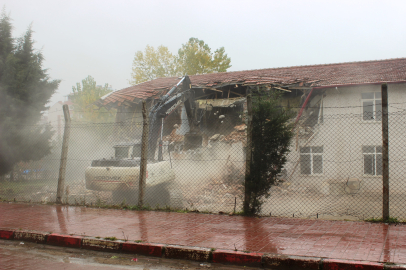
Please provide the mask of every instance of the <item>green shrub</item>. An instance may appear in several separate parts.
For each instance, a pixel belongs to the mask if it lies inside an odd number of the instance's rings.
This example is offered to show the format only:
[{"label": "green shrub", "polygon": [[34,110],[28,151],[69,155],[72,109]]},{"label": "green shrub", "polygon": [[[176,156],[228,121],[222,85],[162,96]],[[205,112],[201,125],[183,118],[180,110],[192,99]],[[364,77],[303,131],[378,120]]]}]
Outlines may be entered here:
[{"label": "green shrub", "polygon": [[[287,160],[287,155],[289,152],[289,146],[293,135],[292,130],[294,125],[289,123],[293,115],[289,109],[281,107],[281,92],[257,92],[252,95],[252,119],[251,130],[252,128],[251,160],[249,173],[246,174],[245,187],[244,214],[248,215],[252,215],[260,213],[264,199],[270,197],[270,190],[272,186],[278,184],[277,176],[281,171]],[[250,127],[247,131],[250,132]]]}]

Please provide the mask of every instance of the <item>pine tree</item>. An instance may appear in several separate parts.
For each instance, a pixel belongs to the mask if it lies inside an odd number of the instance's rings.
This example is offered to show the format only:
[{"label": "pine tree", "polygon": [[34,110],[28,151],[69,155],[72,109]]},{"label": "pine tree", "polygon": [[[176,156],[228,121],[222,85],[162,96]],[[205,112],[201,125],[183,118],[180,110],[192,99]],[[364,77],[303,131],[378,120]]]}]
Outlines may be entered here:
[{"label": "pine tree", "polygon": [[7,56],[13,51],[13,39],[11,35],[12,26],[11,25],[9,16],[6,15],[6,12],[4,8],[3,9],[0,21],[0,78],[1,78],[3,74],[5,69],[5,65],[7,60]]},{"label": "pine tree", "polygon": [[0,176],[10,172],[15,164],[21,161],[27,161],[38,160],[50,153],[50,141],[52,134],[50,128],[39,124],[43,112],[47,109],[46,105],[54,92],[58,87],[60,80],[50,80],[46,70],[42,68],[43,56],[40,52],[36,52],[33,47],[32,30],[30,26],[24,36],[16,40],[12,38],[10,18],[5,13],[4,8],[0,20],[0,150]]}]

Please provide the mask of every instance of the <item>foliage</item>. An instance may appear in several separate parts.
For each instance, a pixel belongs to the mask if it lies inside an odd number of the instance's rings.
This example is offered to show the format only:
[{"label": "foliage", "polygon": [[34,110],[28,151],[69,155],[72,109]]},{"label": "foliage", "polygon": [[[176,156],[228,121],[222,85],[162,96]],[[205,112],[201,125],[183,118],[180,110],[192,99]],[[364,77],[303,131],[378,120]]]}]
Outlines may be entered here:
[{"label": "foliage", "polygon": [[218,49],[213,54],[209,46],[202,40],[195,38],[190,38],[188,42],[182,45],[182,46],[178,51],[178,55],[175,55],[170,52],[168,48],[162,45],[156,49],[148,44],[144,52],[138,50],[136,53],[133,61],[131,79],[129,82],[133,85],[158,78],[165,77],[201,74],[217,72],[226,72],[231,66],[230,64],[231,60],[225,52],[224,46]]},{"label": "foliage", "polygon": [[176,76],[175,67],[175,56],[169,51],[167,47],[161,45],[155,50],[153,46],[147,45],[145,52],[139,51],[136,52],[133,62],[132,71],[132,79],[130,82],[132,85],[162,77]]},{"label": "foliage", "polygon": [[76,87],[72,87],[73,94],[72,99],[75,113],[74,120],[80,121],[93,122],[113,122],[115,117],[114,111],[109,111],[103,107],[100,108],[93,104],[107,93],[113,92],[109,88],[108,83],[103,87],[97,86],[96,82],[92,76],[88,76],[88,77],[82,80],[82,85],[79,83],[76,84]]},{"label": "foliage", "polygon": [[30,26],[23,37],[16,39],[12,38],[12,27],[10,18],[3,10],[0,20],[0,127],[0,175],[3,175],[11,171],[15,164],[21,161],[27,161],[38,160],[50,153],[50,140],[52,136],[51,127],[44,125],[39,125],[42,116],[42,112],[47,110],[46,105],[57,88],[59,84],[60,80],[50,80],[46,69],[42,69],[42,63],[44,59],[42,53],[34,50],[33,46],[34,42],[32,38],[32,30]]},{"label": "foliage", "polygon": [[403,222],[399,220],[395,217],[387,217],[389,218],[385,220],[381,217],[382,218],[376,218],[366,219],[365,221],[371,222],[374,223],[384,223],[395,224]]},{"label": "foliage", "polygon": [[202,40],[195,38],[190,38],[188,42],[181,47],[178,52],[178,56],[176,61],[177,65],[177,72],[181,75],[186,74],[190,75],[211,73],[216,72],[226,72],[231,66],[230,64],[231,60],[225,53],[224,46],[216,50],[213,55],[209,46]]},{"label": "foliage", "polygon": [[281,99],[281,93],[277,92],[260,92],[253,95],[252,100],[252,152],[250,168],[250,174],[246,177],[245,188],[247,199],[244,203],[244,213],[248,215],[259,214],[264,198],[269,198],[271,186],[278,184],[277,176],[281,171],[287,160],[287,156],[291,139],[293,135],[292,131],[293,125],[289,124],[292,114],[289,110],[279,106]]}]

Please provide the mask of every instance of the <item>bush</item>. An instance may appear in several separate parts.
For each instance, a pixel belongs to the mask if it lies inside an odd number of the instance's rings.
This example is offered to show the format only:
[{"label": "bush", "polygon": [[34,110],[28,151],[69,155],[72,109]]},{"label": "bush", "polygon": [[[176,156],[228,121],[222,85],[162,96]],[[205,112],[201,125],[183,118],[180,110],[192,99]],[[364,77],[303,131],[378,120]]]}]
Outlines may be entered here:
[{"label": "bush", "polygon": [[259,214],[265,198],[270,197],[270,188],[278,183],[277,175],[280,173],[287,160],[290,142],[293,136],[292,130],[294,125],[289,123],[293,115],[289,109],[281,107],[281,92],[259,92],[252,95],[252,122],[251,127],[252,131],[251,156],[250,170],[246,173],[245,186],[244,213],[247,215]]}]

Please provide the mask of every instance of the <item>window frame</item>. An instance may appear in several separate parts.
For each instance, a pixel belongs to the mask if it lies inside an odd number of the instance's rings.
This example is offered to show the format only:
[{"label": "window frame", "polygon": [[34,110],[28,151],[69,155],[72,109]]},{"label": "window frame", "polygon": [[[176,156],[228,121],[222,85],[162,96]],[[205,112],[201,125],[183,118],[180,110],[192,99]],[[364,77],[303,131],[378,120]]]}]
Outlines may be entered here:
[{"label": "window frame", "polygon": [[[382,167],[381,170],[381,174],[377,174],[378,168],[378,162],[379,162],[377,158],[380,154],[381,158],[381,168],[382,166],[382,145],[362,145],[361,148],[363,159],[362,157],[363,163],[363,176],[370,177],[382,177]],[[373,174],[366,174],[365,171],[365,167],[366,165],[365,160],[365,156],[368,155],[372,155],[374,160],[373,169]],[[373,147],[374,149],[374,151],[372,152],[368,152],[364,151],[364,147]],[[378,147],[381,147],[381,151],[379,153],[377,150]]]},{"label": "window frame", "polygon": [[[381,92],[362,92],[361,95],[361,101],[362,121],[365,122],[377,122],[377,123],[381,122],[381,120],[382,116],[378,117],[377,116],[377,111],[376,109],[377,105],[377,101],[380,101],[381,109],[381,114],[382,112],[382,101]],[[365,112],[364,107],[364,102],[366,102],[368,101],[372,102],[372,112],[373,114],[372,119],[365,119],[364,116]],[[373,94],[373,98],[363,98],[362,95],[365,94]],[[379,94],[379,98],[376,97],[376,94]]]},{"label": "window frame", "polygon": [[[299,152],[300,158],[302,161],[302,156],[310,156],[310,174],[308,174],[302,173],[302,167],[300,169],[300,173],[301,175],[312,176],[319,176],[324,174],[324,160],[323,156],[324,152],[324,147],[322,146],[308,146],[304,147],[300,147]],[[320,156],[321,158],[321,173],[314,173],[314,156]],[[320,152],[313,152],[312,149],[317,147],[321,147],[322,151]],[[309,148],[309,152],[303,152],[302,154],[302,148]],[[300,166],[302,166],[302,163],[300,161]]]}]

